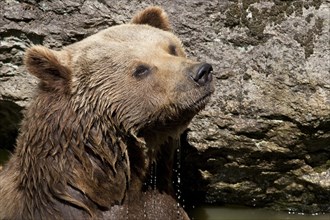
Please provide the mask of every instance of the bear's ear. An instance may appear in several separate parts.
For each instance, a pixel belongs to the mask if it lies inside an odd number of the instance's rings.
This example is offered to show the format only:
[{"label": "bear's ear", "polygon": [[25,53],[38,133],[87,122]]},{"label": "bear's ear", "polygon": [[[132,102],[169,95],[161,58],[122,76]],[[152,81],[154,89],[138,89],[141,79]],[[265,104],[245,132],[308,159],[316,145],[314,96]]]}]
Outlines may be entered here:
[{"label": "bear's ear", "polygon": [[62,64],[59,59],[57,51],[54,51],[42,46],[34,46],[26,50],[24,62],[26,67],[29,72],[40,79],[42,83],[41,85],[54,89],[59,90],[65,90],[69,88],[71,77],[71,73],[70,69]]},{"label": "bear's ear", "polygon": [[145,24],[167,31],[171,30],[171,29],[167,15],[162,8],[154,6],[152,6],[145,9],[133,17],[135,18],[132,19],[132,23],[137,24]]}]

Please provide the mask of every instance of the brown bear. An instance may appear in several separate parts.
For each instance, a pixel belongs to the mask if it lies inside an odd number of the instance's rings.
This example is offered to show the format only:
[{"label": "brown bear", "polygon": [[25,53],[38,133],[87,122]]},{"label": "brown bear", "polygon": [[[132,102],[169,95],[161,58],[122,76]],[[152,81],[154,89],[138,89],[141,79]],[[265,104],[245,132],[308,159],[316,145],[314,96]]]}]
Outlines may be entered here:
[{"label": "brown bear", "polygon": [[[0,219],[189,219],[184,210],[178,205],[173,188],[173,163],[180,136],[194,116],[204,107],[213,91],[211,65],[193,61],[187,58],[180,41],[171,31],[167,16],[161,8],[149,7],[135,16],[131,23],[108,28],[81,41],[65,47],[59,52],[40,46],[34,46],[26,51],[25,64],[28,71],[40,79],[36,96],[27,110],[20,131],[15,152],[0,174]],[[148,184],[153,177],[154,181],[152,185]]]}]

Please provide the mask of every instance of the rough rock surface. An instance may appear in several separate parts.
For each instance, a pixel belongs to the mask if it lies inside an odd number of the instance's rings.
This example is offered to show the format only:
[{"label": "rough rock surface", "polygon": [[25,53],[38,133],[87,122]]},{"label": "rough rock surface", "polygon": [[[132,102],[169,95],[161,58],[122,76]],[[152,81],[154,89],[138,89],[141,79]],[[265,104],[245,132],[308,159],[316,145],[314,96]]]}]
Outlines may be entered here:
[{"label": "rough rock surface", "polygon": [[27,73],[22,65],[22,59],[25,49],[32,44],[41,44],[55,49],[79,40],[109,26],[128,22],[136,11],[152,4],[161,5],[168,13],[173,25],[173,29],[183,41],[189,55],[213,64],[216,84],[216,92],[206,110],[196,117],[190,127],[187,137],[188,143],[184,139],[181,162],[182,193],[189,196],[186,200],[220,204],[226,203],[256,206],[263,206],[300,212],[330,212],[330,39],[330,0],[218,0],[153,1],[67,0],[52,1],[40,0],[2,0],[0,4],[0,105],[2,147],[7,146],[8,135],[15,135],[13,128],[17,127],[17,120],[8,118],[7,114],[20,116],[20,107],[26,107],[31,99],[37,80]]}]

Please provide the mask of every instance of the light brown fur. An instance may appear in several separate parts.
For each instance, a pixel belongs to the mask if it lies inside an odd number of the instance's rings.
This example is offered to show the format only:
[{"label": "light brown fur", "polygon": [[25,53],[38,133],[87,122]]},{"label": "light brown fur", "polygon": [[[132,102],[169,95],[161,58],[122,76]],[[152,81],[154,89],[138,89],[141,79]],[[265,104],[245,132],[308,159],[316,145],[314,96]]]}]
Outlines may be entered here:
[{"label": "light brown fur", "polygon": [[[160,8],[150,7],[133,18],[133,23],[111,27],[59,51],[51,50],[41,46],[35,46],[27,50],[24,62],[29,72],[39,78],[40,82],[36,97],[27,110],[19,135],[15,152],[0,174],[0,218],[5,219],[139,219],[188,219],[187,214],[179,207],[173,194],[172,173],[175,150],[178,146],[180,134],[184,131],[194,115],[204,107],[213,89],[210,78],[204,85],[195,82],[192,74],[199,70],[201,64],[187,58],[178,38],[168,31],[170,28],[166,14]],[[150,176],[149,172],[154,163],[157,168],[157,185],[151,188],[147,186]]]}]

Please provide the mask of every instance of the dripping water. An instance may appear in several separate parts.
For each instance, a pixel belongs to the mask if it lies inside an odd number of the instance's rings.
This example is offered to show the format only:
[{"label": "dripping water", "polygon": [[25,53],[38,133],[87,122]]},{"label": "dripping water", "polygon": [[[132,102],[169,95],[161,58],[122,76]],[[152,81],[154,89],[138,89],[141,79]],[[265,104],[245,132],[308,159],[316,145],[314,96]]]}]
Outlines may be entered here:
[{"label": "dripping water", "polygon": [[154,197],[157,186],[157,166],[155,162],[152,162],[151,169],[150,184],[152,195],[151,193],[152,197],[152,208],[153,212],[155,209],[155,205],[156,207],[155,202],[156,198]]},{"label": "dripping water", "polygon": [[181,150],[180,145],[176,150],[176,167],[175,165],[173,172],[174,170],[175,180],[175,193],[177,200],[176,208],[177,216],[177,220],[182,219],[182,217],[180,213],[180,209],[181,203],[183,208],[184,208],[181,189]]},{"label": "dripping water", "polygon": [[[143,184],[143,188],[144,188],[143,192],[144,196],[143,199],[144,199],[143,206],[143,214],[144,218],[147,218],[148,217],[148,213],[152,215],[152,212],[155,212],[156,205],[156,201],[155,192],[157,189],[157,166],[156,162],[152,162],[150,166],[149,167],[149,177]],[[146,194],[150,194],[152,203],[151,206],[148,203],[149,199],[147,199],[148,195]]]},{"label": "dripping water", "polygon": [[128,203],[126,207],[126,220],[129,220],[129,202],[130,204],[129,199],[130,201],[129,196],[127,193],[128,198],[126,199],[128,199]]},{"label": "dripping water", "polygon": [[151,183],[153,191],[154,190],[156,190],[157,186],[157,165],[154,161],[152,164],[151,170],[152,168],[151,175],[151,182],[153,183]]},{"label": "dripping water", "polygon": [[145,191],[143,192],[144,196],[143,195],[144,200],[143,211],[143,215],[146,220],[147,217],[147,210],[146,212],[147,204],[147,199],[145,199],[147,195],[146,188],[147,190],[147,184],[145,181],[143,184]]}]

